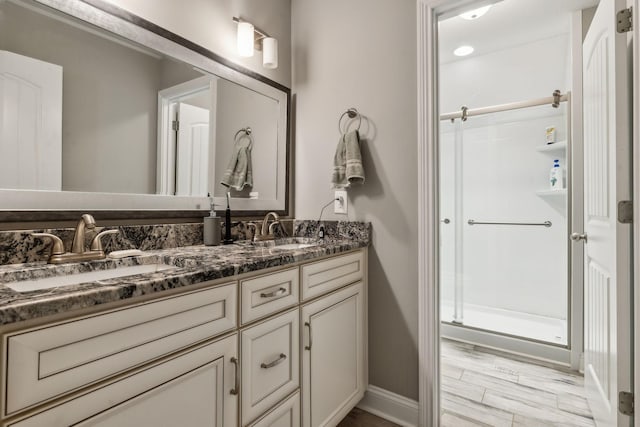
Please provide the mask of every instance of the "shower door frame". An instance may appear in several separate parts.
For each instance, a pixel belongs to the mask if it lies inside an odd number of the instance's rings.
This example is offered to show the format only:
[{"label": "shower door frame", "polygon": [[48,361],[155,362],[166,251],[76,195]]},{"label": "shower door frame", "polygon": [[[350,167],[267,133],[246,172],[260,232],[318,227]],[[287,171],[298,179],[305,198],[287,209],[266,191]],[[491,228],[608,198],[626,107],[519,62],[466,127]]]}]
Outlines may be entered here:
[{"label": "shower door frame", "polygon": [[[567,366],[578,370],[582,343],[582,310],[580,310],[582,298],[582,280],[573,280],[574,271],[582,271],[582,256],[574,256],[573,250],[582,250],[582,245],[567,244],[567,287],[566,328],[567,344],[554,343],[465,324],[463,320],[458,320],[458,314],[464,316],[464,309],[459,314],[458,305],[464,306],[464,301],[454,301],[454,320],[441,320],[441,337],[443,337],[543,360]],[[574,183],[578,183],[578,188],[582,188],[580,175],[575,173],[573,165],[581,163],[574,160],[573,128],[573,110],[572,91],[565,94],[511,103],[472,109],[464,109],[459,112],[445,113],[439,116],[440,121],[464,119],[481,115],[525,109],[539,106],[560,104],[566,102],[567,111],[565,120],[567,147],[565,151],[568,181],[567,185],[566,212],[567,223],[566,232],[567,239],[573,229],[583,229],[575,226],[582,216],[582,201],[581,192],[574,191]],[[455,271],[455,298],[462,293],[457,287],[461,272]],[[439,152],[440,135],[436,143]],[[574,343],[574,337],[580,337],[579,342]],[[461,254],[456,246],[456,257]],[[438,277],[438,286],[442,286],[440,277]],[[458,170],[453,174],[459,179]],[[440,163],[442,159],[438,158],[434,160]],[[575,154],[581,154],[580,148]],[[440,182],[438,182],[438,193],[440,189]],[[577,269],[572,267],[577,263]],[[574,204],[577,208],[573,209]]]},{"label": "shower door frame", "polygon": [[[436,142],[439,137],[439,123],[437,22],[440,17],[454,15],[461,7],[470,6],[479,7],[493,3],[497,0],[416,0],[417,40],[417,107],[418,111],[417,130],[418,174],[418,285],[419,323],[418,327],[419,379],[418,426],[440,427],[440,295],[438,283],[439,277],[439,222],[438,187],[439,171],[438,166],[439,152]],[[574,139],[581,141],[582,118],[578,117],[578,110],[572,104]],[[582,102],[581,94],[574,88],[583,80],[573,70],[574,103]],[[640,245],[640,228],[637,221],[634,227],[635,245]],[[634,173],[638,183],[640,159],[634,154]],[[640,54],[634,57],[634,74],[638,76]],[[637,18],[640,0],[628,0],[634,3],[633,15]],[[640,328],[636,328],[636,350],[640,349]],[[634,145],[638,145],[640,137],[635,126],[634,131]],[[640,288],[640,274],[635,274],[635,289]],[[640,93],[634,93],[634,105],[639,106]],[[635,352],[636,363],[640,365],[640,351]],[[636,325],[640,324],[640,316],[636,307]],[[578,335],[572,330],[572,347]],[[572,33],[572,52],[577,38]],[[638,214],[639,208],[636,202],[633,210]],[[583,171],[577,164],[574,173]],[[635,297],[640,305],[640,291]],[[583,274],[576,275],[574,270],[574,281]],[[636,391],[640,390],[639,380],[636,384]],[[634,117],[636,126],[640,120]],[[577,311],[574,303],[573,314]],[[574,205],[574,211],[579,207]],[[574,260],[577,255],[574,250]],[[633,45],[637,49],[638,43]]]}]

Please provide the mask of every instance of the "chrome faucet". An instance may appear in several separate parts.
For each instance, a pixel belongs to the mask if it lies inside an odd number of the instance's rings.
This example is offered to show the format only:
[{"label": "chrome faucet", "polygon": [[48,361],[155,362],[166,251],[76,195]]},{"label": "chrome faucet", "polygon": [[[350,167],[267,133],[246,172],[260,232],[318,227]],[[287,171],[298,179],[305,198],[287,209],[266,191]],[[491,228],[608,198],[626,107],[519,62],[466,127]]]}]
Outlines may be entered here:
[{"label": "chrome faucet", "polygon": [[99,233],[94,236],[91,242],[89,251],[85,245],[85,233],[86,229],[93,230],[96,226],[95,219],[89,214],[83,214],[80,220],[77,224],[70,252],[65,252],[64,248],[64,244],[59,237],[49,233],[33,233],[32,236],[40,238],[49,238],[52,242],[52,247],[50,255],[48,259],[48,263],[53,264],[59,264],[67,262],[73,262],[103,259],[107,256],[103,249],[101,240],[102,236],[118,233],[118,230],[106,230]]},{"label": "chrome faucet", "polygon": [[[262,226],[259,233],[256,232],[254,240],[275,240],[274,231],[275,226],[279,225],[279,215],[275,212],[268,212],[263,219]],[[268,221],[271,216],[275,220],[269,225]]]},{"label": "chrome faucet", "polygon": [[77,254],[83,254],[85,251],[85,229],[94,230],[96,225],[94,217],[89,214],[83,214],[80,219],[76,226],[75,232],[72,244],[71,252]]}]

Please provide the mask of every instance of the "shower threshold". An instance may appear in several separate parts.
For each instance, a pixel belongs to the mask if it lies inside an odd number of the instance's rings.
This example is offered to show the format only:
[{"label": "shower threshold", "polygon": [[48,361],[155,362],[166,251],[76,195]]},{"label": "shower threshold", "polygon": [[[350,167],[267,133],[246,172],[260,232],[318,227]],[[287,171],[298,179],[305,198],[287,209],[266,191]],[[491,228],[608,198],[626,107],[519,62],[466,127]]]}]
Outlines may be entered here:
[{"label": "shower threshold", "polygon": [[464,304],[464,316],[461,322],[454,318],[454,307],[452,302],[443,301],[441,305],[441,321],[449,323],[455,327],[467,327],[510,336],[516,338],[521,338],[565,347],[568,343],[567,329],[567,320],[548,317],[478,305]]}]

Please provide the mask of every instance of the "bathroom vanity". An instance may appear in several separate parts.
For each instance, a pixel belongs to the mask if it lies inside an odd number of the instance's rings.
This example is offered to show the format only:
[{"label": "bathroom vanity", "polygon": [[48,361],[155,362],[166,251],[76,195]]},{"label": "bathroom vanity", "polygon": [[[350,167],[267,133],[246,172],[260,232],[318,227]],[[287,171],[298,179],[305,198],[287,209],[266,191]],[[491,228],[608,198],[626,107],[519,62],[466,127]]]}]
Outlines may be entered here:
[{"label": "bathroom vanity", "polygon": [[[58,426],[77,425],[134,426],[334,426],[362,399],[367,382],[367,290],[367,243],[345,240],[291,250],[247,244],[213,248],[198,246],[152,251],[142,257],[119,261],[142,264],[162,262],[174,268],[146,274],[20,294],[0,284],[1,353],[2,361],[1,426]],[[30,275],[13,267],[4,272],[3,282],[12,274]],[[111,267],[114,261],[105,260],[102,268]]]}]

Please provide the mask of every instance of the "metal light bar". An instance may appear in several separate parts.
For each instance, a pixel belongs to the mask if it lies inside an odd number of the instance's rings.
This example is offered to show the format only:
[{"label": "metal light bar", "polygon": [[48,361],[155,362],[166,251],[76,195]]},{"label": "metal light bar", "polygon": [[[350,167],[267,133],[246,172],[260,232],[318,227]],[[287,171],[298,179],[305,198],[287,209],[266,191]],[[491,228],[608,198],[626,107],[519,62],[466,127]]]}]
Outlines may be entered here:
[{"label": "metal light bar", "polygon": [[553,96],[530,100],[510,103],[472,109],[466,107],[462,107],[461,111],[447,113],[440,115],[440,120],[454,120],[460,117],[464,121],[467,117],[487,114],[492,113],[520,109],[524,108],[549,104],[557,108],[560,102],[565,102],[569,99],[567,94],[562,94],[558,91],[556,91]]},{"label": "metal light bar", "polygon": [[471,219],[467,221],[469,225],[503,225],[526,226],[537,226],[552,227],[552,221],[546,221],[539,223],[512,222],[486,222],[476,221]]}]

